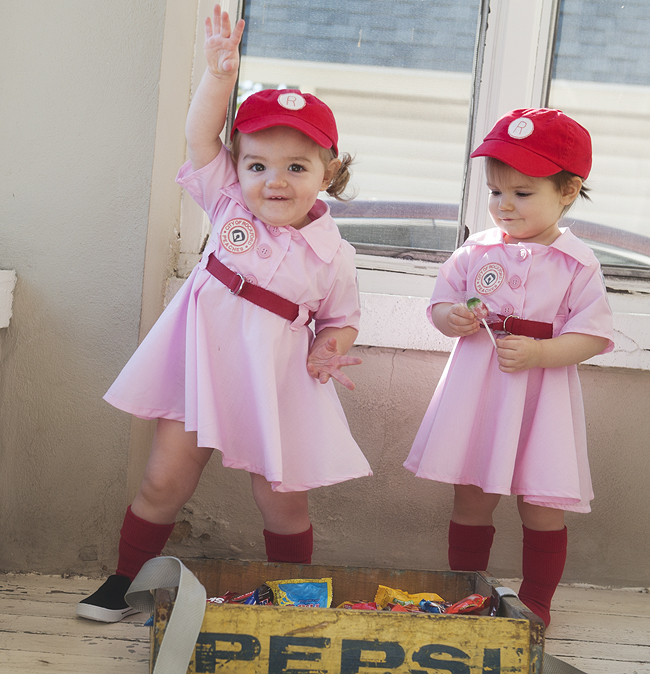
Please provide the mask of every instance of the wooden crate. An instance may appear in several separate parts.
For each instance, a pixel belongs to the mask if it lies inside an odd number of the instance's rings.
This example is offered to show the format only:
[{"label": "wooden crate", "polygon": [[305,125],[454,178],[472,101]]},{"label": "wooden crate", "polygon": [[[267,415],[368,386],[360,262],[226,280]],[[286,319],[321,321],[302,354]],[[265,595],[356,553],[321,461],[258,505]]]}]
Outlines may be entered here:
[{"label": "wooden crate", "polygon": [[[544,639],[544,623],[513,596],[501,599],[496,617],[362,611],[346,609],[320,609],[268,606],[217,605],[209,603],[188,673],[193,674],[302,674],[541,674]],[[423,571],[313,565],[308,566],[220,560],[183,560],[206,588],[208,597],[219,596],[230,590],[240,593],[251,591],[268,580],[332,577],[333,586],[333,607],[347,600],[373,600],[379,584],[413,593],[436,592],[447,601],[457,601],[473,593],[496,597],[499,581],[485,573]],[[152,633],[151,666],[152,671],[173,604],[173,592],[158,589]]]}]

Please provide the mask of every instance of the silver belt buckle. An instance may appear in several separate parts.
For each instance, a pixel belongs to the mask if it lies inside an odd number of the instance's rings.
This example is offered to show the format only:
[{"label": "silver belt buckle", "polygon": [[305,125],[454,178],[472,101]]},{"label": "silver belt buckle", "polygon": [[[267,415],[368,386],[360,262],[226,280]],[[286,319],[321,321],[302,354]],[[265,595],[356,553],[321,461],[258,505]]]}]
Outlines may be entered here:
[{"label": "silver belt buckle", "polygon": [[517,319],[521,317],[511,314],[507,316],[506,316],[503,321],[503,331],[508,334],[513,334],[507,328],[507,323],[508,319]]},{"label": "silver belt buckle", "polygon": [[244,277],[241,273],[235,272],[236,276],[239,277],[240,281],[239,285],[236,290],[232,290],[230,286],[228,288],[229,291],[232,295],[237,296],[240,294],[243,288],[246,281]]}]

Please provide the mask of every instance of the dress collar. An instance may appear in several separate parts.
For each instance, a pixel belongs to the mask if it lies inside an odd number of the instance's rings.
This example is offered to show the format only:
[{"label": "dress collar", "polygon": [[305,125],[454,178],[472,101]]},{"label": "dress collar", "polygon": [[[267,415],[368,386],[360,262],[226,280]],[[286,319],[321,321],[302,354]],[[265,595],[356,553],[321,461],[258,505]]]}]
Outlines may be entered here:
[{"label": "dress collar", "polygon": [[[566,226],[560,229],[561,234],[554,242],[544,248],[554,248],[567,255],[574,258],[581,264],[585,266],[592,264],[596,258],[594,254],[590,248],[570,231]],[[489,229],[475,234],[471,236],[464,242],[463,246],[474,245],[485,246],[504,245],[533,246],[539,246],[543,244],[506,244],[503,239],[504,237],[504,232],[495,226]]]},{"label": "dress collar", "polygon": [[[342,238],[338,228],[330,215],[330,208],[326,203],[318,199],[309,213],[312,222],[299,229],[291,227],[283,228],[291,233],[292,238],[302,237],[320,259],[326,263],[331,263],[340,245]],[[237,182],[220,189],[223,194],[237,203],[241,208],[250,213],[244,201],[240,184]],[[251,220],[255,217],[251,214]]]}]

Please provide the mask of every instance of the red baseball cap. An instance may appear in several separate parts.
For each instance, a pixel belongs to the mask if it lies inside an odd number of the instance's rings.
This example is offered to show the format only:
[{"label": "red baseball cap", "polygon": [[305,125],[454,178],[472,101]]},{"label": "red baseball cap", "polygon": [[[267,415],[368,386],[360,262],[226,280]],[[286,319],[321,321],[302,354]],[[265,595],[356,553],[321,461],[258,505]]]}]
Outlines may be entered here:
[{"label": "red baseball cap", "polygon": [[560,110],[540,108],[533,109],[516,109],[501,117],[479,147],[472,153],[471,157],[487,156],[497,159],[507,164],[525,175],[536,177],[550,176],[564,170],[577,175],[586,180],[590,172],[592,161],[591,139],[587,130]]},{"label": "red baseball cap", "polygon": [[234,121],[231,136],[238,130],[243,133],[250,133],[276,126],[288,126],[302,132],[323,148],[332,148],[338,156],[337,144],[338,137],[335,119],[331,109],[315,96],[295,90],[287,90],[265,89],[250,95],[240,106]]}]

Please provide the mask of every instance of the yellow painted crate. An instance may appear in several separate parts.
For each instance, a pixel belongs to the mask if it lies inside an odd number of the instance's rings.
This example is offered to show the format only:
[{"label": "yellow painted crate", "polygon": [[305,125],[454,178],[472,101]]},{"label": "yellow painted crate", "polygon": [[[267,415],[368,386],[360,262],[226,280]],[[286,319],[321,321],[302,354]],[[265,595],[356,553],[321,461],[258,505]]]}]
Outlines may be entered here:
[{"label": "yellow painted crate", "polygon": [[[497,617],[429,614],[354,610],[208,604],[188,674],[434,674],[542,674],[544,623],[513,596],[500,599]],[[206,588],[208,597],[224,595],[227,591],[249,592],[269,580],[332,577],[334,607],[347,600],[373,601],[379,584],[413,593],[434,592],[452,603],[474,593],[498,598],[499,581],[485,573],[398,570],[335,566],[278,564],[221,560],[183,560]],[[151,667],[152,671],[173,604],[172,592],[158,589],[152,631]]]}]

